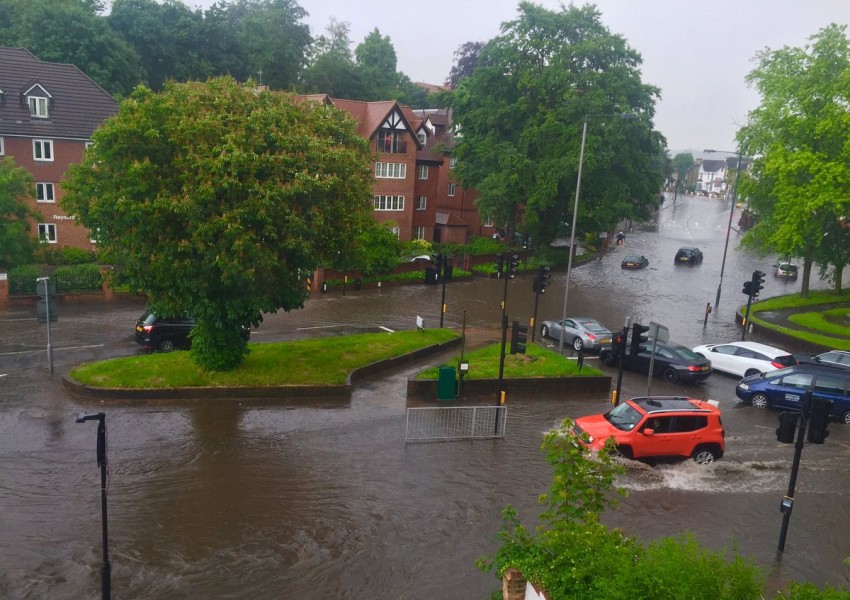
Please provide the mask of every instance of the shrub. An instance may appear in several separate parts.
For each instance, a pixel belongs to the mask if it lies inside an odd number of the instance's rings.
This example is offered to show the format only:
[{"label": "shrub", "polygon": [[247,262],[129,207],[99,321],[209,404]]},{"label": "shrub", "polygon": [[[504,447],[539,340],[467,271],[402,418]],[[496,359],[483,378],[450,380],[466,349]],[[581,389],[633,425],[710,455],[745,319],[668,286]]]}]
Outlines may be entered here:
[{"label": "shrub", "polygon": [[65,293],[77,291],[95,291],[101,289],[102,275],[98,266],[91,264],[84,264],[80,265],[57,267],[53,273],[53,279],[56,284],[57,293]]},{"label": "shrub", "polygon": [[8,272],[9,290],[10,295],[36,295],[36,279],[42,276],[41,269],[35,265],[26,265],[13,268]]}]

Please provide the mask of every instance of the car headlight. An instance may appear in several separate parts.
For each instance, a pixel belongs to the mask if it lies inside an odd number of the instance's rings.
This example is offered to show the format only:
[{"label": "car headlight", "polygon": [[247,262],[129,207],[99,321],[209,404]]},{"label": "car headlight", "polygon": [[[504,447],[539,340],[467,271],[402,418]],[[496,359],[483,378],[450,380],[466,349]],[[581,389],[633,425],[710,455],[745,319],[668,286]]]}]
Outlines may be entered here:
[{"label": "car headlight", "polygon": [[748,384],[744,383],[740,383],[738,387],[740,389],[745,391],[749,389],[749,388]]}]

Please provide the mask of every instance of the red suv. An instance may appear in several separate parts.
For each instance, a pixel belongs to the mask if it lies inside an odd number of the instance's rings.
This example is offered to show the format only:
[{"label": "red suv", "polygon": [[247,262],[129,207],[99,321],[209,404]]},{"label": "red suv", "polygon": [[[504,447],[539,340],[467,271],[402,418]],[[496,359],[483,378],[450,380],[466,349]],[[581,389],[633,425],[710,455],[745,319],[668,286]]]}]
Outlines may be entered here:
[{"label": "red suv", "polygon": [[725,433],[721,419],[721,412],[714,401],[707,402],[687,397],[649,396],[626,400],[607,413],[582,417],[575,420],[574,431],[592,450],[599,450],[609,438],[613,438],[620,453],[627,458],[644,460],[668,457],[690,457],[700,464],[712,463],[723,456],[725,449]]}]

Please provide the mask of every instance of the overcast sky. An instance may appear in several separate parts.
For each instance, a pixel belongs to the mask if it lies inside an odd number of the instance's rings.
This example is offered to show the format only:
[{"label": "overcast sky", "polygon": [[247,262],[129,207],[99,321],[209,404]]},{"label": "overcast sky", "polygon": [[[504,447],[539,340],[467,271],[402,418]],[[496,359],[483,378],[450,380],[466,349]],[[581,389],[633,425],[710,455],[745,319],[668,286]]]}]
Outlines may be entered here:
[{"label": "overcast sky", "polygon": [[[594,3],[602,13],[602,21],[612,33],[622,35],[643,58],[643,81],[661,88],[662,96],[658,104],[655,125],[666,137],[672,152],[703,149],[736,150],[734,134],[745,122],[748,112],[759,104],[759,95],[745,83],[745,76],[752,70],[755,53],[765,48],[802,47],[809,37],[830,23],[850,24],[850,0],[598,0]],[[501,23],[517,17],[517,0],[428,0],[424,2],[392,2],[372,0],[295,0],[310,14],[306,21],[315,37],[323,33],[331,17],[349,24],[354,47],[377,26],[382,35],[390,37],[398,58],[398,69],[415,81],[443,83],[454,62],[454,52],[466,41],[486,41],[499,34]],[[183,0],[189,7],[208,7],[214,0]],[[539,0],[535,3],[557,11],[562,4],[556,0]]]}]

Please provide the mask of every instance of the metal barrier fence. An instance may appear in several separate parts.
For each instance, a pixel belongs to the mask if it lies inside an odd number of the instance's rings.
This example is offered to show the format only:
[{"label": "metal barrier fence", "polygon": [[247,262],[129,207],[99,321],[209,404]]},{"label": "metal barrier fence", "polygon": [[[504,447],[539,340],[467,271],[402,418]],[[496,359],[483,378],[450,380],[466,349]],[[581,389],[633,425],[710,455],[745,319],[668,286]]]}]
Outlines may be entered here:
[{"label": "metal barrier fence", "polygon": [[435,441],[444,440],[502,438],[505,436],[507,411],[507,406],[469,406],[465,407],[430,407],[408,408],[405,439],[406,442],[419,441]]}]

